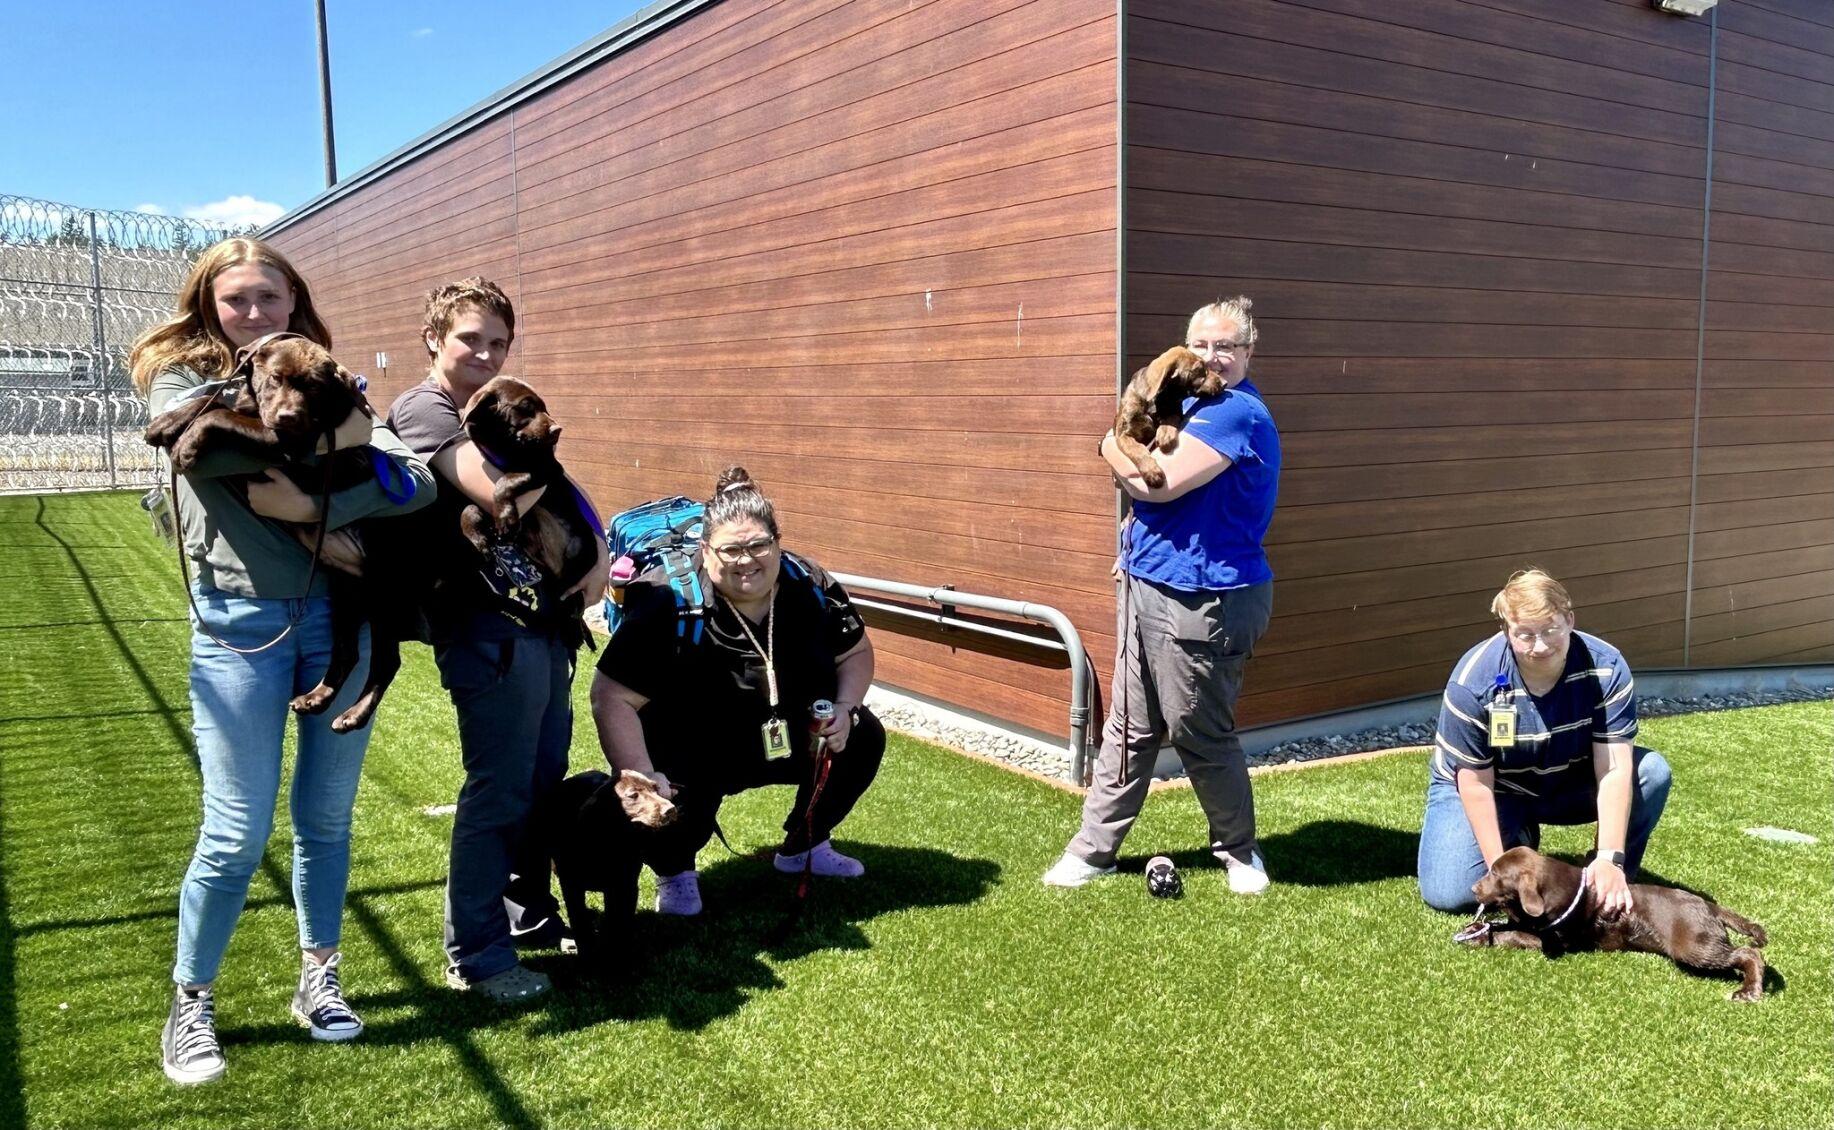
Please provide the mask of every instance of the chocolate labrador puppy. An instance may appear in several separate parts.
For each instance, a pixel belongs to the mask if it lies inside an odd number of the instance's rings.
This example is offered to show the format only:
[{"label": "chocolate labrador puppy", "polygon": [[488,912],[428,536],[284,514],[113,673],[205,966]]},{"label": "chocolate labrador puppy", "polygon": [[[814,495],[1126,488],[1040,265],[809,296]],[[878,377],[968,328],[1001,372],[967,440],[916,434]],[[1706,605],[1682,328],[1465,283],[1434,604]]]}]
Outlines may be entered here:
[{"label": "chocolate labrador puppy", "polygon": [[[152,419],[143,436],[148,444],[167,449],[175,472],[188,473],[206,450],[234,450],[272,462],[302,490],[316,498],[376,478],[368,446],[333,451],[311,467],[299,462],[355,411],[374,416],[358,380],[317,343],[296,334],[274,334],[258,340],[240,354],[234,377],[213,394],[196,395]],[[359,661],[361,626],[368,621],[372,628],[371,664],[359,699],[332,721],[332,729],[340,734],[366,726],[400,667],[399,645],[405,627],[401,620],[401,576],[382,577],[390,561],[400,562],[400,555],[380,552],[376,543],[384,524],[361,524],[353,531],[367,549],[362,580],[337,572],[328,573],[333,609],[333,646],[326,673],[315,688],[291,700],[296,713],[317,714],[327,710]]]},{"label": "chocolate labrador puppy", "polygon": [[[1469,944],[1538,949],[1554,957],[1563,952],[1595,949],[1603,951],[1632,950],[1662,954],[1682,966],[1704,971],[1739,970],[1743,983],[1729,998],[1743,1003],[1760,1000],[1765,964],[1759,949],[1768,941],[1763,927],[1692,892],[1646,884],[1630,884],[1633,909],[1611,920],[1598,920],[1581,901],[1582,869],[1541,855],[1529,847],[1517,847],[1505,852],[1472,890],[1484,908],[1502,906],[1510,924],[1478,935]],[[1728,941],[1727,926],[1751,939],[1751,947],[1733,947]]]},{"label": "chocolate labrador puppy", "polygon": [[[563,591],[575,585],[596,564],[596,536],[555,453],[563,427],[553,419],[541,397],[526,382],[500,375],[483,385],[467,404],[463,421],[467,435],[489,461],[504,472],[495,484],[492,514],[473,503],[461,515],[461,530],[481,556],[491,557],[493,539],[519,545]],[[574,644],[590,639],[583,623],[583,599],[575,594],[562,609],[563,619],[576,625]],[[525,516],[518,509],[519,496],[541,487],[549,488]]]},{"label": "chocolate labrador puppy", "polygon": [[[591,770],[569,777],[554,788],[542,802],[532,826],[544,839],[580,953],[590,959],[603,960],[619,935],[627,932],[636,909],[638,877],[642,866],[642,836],[645,830],[664,826],[676,820],[676,806],[657,792],[653,781],[629,770],[613,773]],[[584,899],[588,891],[604,894],[604,914],[595,930]]]},{"label": "chocolate labrador puppy", "polygon": [[1116,441],[1124,455],[1138,468],[1147,486],[1157,488],[1165,483],[1164,471],[1149,452],[1149,446],[1168,452],[1177,445],[1184,398],[1214,396],[1224,389],[1223,377],[1208,370],[1200,356],[1179,345],[1168,350],[1133,375],[1122,396],[1113,429]]}]

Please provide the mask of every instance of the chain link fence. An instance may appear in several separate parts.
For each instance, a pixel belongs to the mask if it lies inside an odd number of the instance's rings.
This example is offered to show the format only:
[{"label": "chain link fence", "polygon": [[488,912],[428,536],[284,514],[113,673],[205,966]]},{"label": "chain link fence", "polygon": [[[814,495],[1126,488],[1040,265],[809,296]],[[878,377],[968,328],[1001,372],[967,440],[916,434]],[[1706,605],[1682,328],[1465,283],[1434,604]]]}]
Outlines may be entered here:
[{"label": "chain link fence", "polygon": [[235,233],[185,219],[135,212],[96,210],[0,194],[0,493],[139,486],[155,483],[161,470],[155,451],[141,441],[148,410],[130,380],[127,355],[133,341],[144,329],[172,315],[177,293],[197,256],[212,243]]}]

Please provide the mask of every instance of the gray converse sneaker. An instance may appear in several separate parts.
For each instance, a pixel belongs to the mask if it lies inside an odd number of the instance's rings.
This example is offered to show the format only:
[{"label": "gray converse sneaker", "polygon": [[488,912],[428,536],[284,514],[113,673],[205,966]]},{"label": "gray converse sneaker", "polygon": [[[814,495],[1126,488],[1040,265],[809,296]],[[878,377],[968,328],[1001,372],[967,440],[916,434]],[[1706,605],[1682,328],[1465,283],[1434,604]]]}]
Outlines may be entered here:
[{"label": "gray converse sneaker", "polygon": [[218,1079],[225,1073],[226,1063],[215,1030],[213,993],[209,987],[195,989],[177,989],[162,1035],[162,1062],[164,1071],[174,1082],[185,1085],[202,1083]]},{"label": "gray converse sneaker", "polygon": [[313,1040],[339,1042],[356,1038],[363,1030],[364,1024],[350,1008],[343,997],[339,980],[338,967],[341,961],[341,952],[333,952],[321,965],[308,954],[302,954],[302,968],[299,984],[291,1005],[291,1013],[301,1025],[309,1028]]}]

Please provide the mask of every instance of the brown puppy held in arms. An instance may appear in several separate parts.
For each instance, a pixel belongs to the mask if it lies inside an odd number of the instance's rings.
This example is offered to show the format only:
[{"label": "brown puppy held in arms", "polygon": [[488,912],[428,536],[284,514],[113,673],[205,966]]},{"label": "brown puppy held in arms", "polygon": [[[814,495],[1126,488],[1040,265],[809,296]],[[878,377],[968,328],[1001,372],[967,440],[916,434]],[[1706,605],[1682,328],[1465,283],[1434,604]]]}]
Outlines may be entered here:
[{"label": "brown puppy held in arms", "polygon": [[[1739,970],[1744,982],[1729,999],[1747,1003],[1761,999],[1765,964],[1759,949],[1767,943],[1767,933],[1761,926],[1690,891],[1644,884],[1631,884],[1632,910],[1611,920],[1598,921],[1585,905],[1565,913],[1581,896],[1582,869],[1522,846],[1505,851],[1472,890],[1483,906],[1503,907],[1511,924],[1474,936],[1467,944],[1544,950],[1549,956],[1590,949],[1605,951],[1630,950],[1662,954],[1682,966],[1704,971]],[[1732,947],[1727,936],[1727,926],[1751,939],[1751,947]]]},{"label": "brown puppy held in arms", "polygon": [[[467,506],[460,517],[461,530],[481,556],[491,559],[493,540],[517,543],[555,582],[557,591],[565,591],[580,581],[597,561],[596,533],[582,512],[555,452],[563,430],[534,389],[514,377],[498,376],[485,383],[470,399],[464,413],[464,430],[486,459],[504,472],[494,486],[492,515],[476,504]],[[575,624],[574,645],[590,641],[583,621],[584,599],[576,593],[563,606],[563,616]],[[551,486],[525,516],[516,503],[523,493]]]},{"label": "brown puppy held in arms", "polygon": [[[273,334],[256,341],[239,355],[236,374],[248,379],[225,386],[218,395],[195,396],[151,421],[143,434],[147,444],[167,449],[175,472],[187,473],[206,450],[234,450],[272,462],[305,493],[317,499],[326,489],[336,493],[376,477],[367,446],[331,450],[316,468],[299,463],[355,411],[374,417],[358,379],[340,365],[323,346],[296,334]],[[371,664],[358,700],[331,722],[333,732],[346,733],[367,725],[399,669],[399,642],[407,634],[398,611],[401,577],[379,577],[393,554],[372,553],[365,558],[363,579],[334,572],[327,574],[332,602],[333,644],[326,672],[317,686],[291,700],[293,712],[317,715],[330,707],[359,660],[362,625],[372,626]],[[302,528],[301,539],[310,549],[316,539]],[[362,525],[353,532],[364,541]]]},{"label": "brown puppy held in arms", "polygon": [[1169,452],[1177,445],[1185,398],[1217,396],[1225,387],[1223,375],[1211,372],[1198,355],[1182,346],[1174,346],[1134,374],[1123,393],[1113,428],[1116,442],[1123,454],[1138,468],[1147,487],[1156,488],[1164,486],[1165,474],[1148,448]]},{"label": "brown puppy held in arms", "polygon": [[[673,823],[678,815],[675,805],[660,794],[648,776],[626,770],[613,773],[591,770],[566,778],[541,801],[531,828],[546,838],[546,846],[566,909],[566,916],[582,956],[602,963],[619,937],[627,933],[636,910],[638,879],[643,859],[642,838],[646,831]],[[584,896],[595,891],[604,894],[604,915],[594,930]]]}]

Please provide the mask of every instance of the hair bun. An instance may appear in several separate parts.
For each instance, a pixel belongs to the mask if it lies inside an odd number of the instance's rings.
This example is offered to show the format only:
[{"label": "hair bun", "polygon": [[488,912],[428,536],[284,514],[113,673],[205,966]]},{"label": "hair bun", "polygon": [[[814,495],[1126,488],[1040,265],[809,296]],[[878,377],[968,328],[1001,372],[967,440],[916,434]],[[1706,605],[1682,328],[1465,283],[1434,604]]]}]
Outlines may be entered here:
[{"label": "hair bun", "polygon": [[728,468],[720,474],[716,483],[715,495],[724,494],[728,492],[746,489],[758,490],[757,486],[744,467],[735,465]]},{"label": "hair bun", "polygon": [[1252,311],[1253,301],[1249,296],[1241,295],[1230,300],[1244,312]]}]

